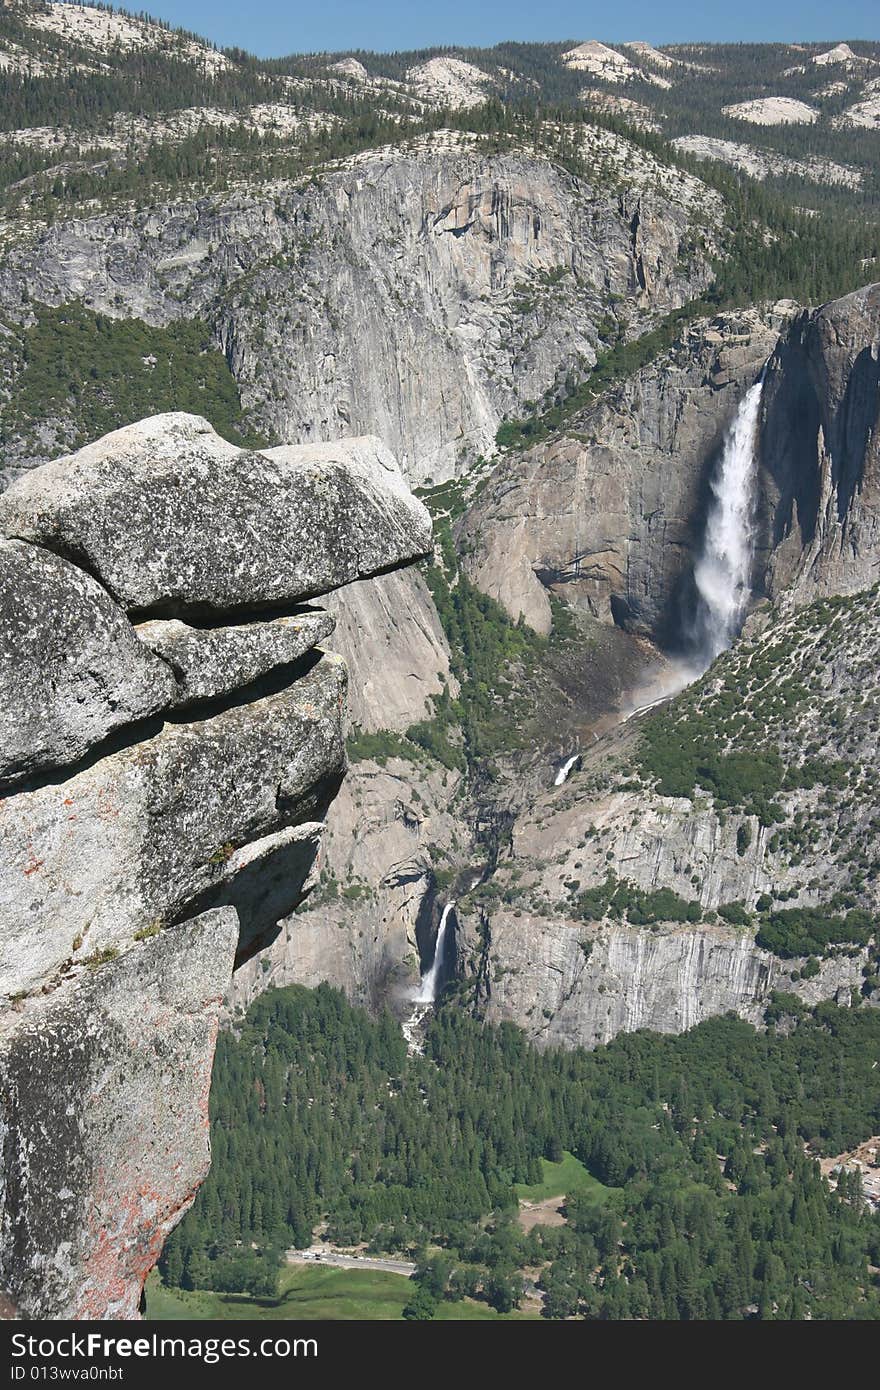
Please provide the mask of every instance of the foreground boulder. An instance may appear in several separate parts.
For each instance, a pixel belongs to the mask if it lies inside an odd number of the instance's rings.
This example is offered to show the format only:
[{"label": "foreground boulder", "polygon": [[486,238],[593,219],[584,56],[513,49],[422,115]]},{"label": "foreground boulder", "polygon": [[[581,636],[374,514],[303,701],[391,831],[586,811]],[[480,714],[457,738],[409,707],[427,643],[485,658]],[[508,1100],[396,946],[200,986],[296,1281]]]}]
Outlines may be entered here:
[{"label": "foreground boulder", "polygon": [[343,660],[318,645],[334,628],[329,613],[299,606],[301,598],[408,563],[430,545],[430,522],[375,439],[250,454],[227,445],[198,417],[170,414],[121,430],[65,459],[36,470],[1,499],[0,729],[0,1305],[28,1318],[136,1317],[144,1280],[208,1169],[207,1102],[217,1020],[235,965],[271,941],[313,885],[325,814],[345,774],[346,669]]},{"label": "foreground boulder", "polygon": [[427,510],[411,494],[392,456],[375,437],[247,452],[225,442],[200,417],[179,413],[157,416],[115,432],[73,454],[25,475],[0,498],[0,530],[73,558],[97,578],[126,610],[154,610],[174,615],[193,610],[230,610],[296,602],[420,557],[431,547],[431,526]]}]

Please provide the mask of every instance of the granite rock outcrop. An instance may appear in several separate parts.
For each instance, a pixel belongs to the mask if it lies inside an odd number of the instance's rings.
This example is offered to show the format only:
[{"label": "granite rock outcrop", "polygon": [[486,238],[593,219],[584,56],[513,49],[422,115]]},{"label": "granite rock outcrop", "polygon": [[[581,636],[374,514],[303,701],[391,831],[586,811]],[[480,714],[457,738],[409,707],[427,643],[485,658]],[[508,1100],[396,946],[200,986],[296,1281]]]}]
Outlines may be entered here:
[{"label": "granite rock outcrop", "polygon": [[431,520],[406,486],[391,456],[374,439],[248,453],[225,443],[198,417],[175,414],[140,422],[24,477],[2,497],[0,558],[5,580],[0,626],[5,741],[0,819],[0,995],[0,1289],[23,1317],[136,1317],[143,1283],[168,1233],[192,1200],[208,1166],[207,1105],[215,1033],[234,965],[261,949],[315,884],[323,818],[345,774],[346,674],[343,659],[318,645],[333,631],[333,617],[298,600],[418,559],[430,547]]}]

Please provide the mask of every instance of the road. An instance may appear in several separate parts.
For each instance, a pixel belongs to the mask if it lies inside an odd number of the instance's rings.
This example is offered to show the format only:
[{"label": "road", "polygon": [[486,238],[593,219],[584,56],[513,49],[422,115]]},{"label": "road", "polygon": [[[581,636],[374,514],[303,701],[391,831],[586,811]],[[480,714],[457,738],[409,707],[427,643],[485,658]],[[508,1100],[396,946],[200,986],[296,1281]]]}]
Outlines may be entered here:
[{"label": "road", "polygon": [[407,1261],[367,1256],[351,1255],[312,1249],[308,1250],[289,1249],[286,1253],[287,1263],[362,1269],[394,1273],[409,1277],[415,1272],[416,1264]]}]

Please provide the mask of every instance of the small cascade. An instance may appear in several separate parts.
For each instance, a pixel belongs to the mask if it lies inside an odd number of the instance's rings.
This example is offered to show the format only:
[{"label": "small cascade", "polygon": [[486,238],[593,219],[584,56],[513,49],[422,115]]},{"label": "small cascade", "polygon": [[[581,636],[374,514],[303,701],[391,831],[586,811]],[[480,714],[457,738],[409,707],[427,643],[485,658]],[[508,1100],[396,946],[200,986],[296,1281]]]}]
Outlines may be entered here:
[{"label": "small cascade", "polygon": [[750,388],[740,405],[727,434],[717,474],[712,483],[712,502],[707,518],[702,550],[694,570],[697,606],[689,636],[694,657],[704,669],[736,639],[745,616],[750,593],[755,541],[755,442],[763,385],[763,377]]},{"label": "small cascade", "polygon": [[563,785],[571,771],[580,758],[580,753],[575,753],[560,767],[556,774],[554,781],[554,786],[559,786]]},{"label": "small cascade", "polygon": [[416,1055],[422,1055],[424,1051],[423,1037],[425,1020],[431,1009],[432,1005],[415,1002],[409,1016],[401,1025],[401,1030],[407,1045],[407,1052],[409,1056]]}]

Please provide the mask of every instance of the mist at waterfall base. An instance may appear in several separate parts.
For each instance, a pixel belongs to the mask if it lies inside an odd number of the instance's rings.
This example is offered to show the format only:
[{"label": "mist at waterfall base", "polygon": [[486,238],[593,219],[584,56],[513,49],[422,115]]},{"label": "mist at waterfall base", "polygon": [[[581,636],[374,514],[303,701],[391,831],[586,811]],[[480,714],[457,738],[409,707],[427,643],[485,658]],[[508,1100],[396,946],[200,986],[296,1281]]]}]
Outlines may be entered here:
[{"label": "mist at waterfall base", "polygon": [[433,961],[429,969],[422,975],[419,988],[413,997],[413,1003],[429,1004],[435,1003],[439,981],[444,959],[446,934],[449,916],[454,906],[454,902],[449,902],[444,906],[438,928],[434,951]]},{"label": "mist at waterfall base", "polygon": [[750,594],[755,538],[755,443],[763,385],[763,375],[746,393],[726,434],[718,467],[710,483],[711,497],[701,549],[693,570],[695,605],[684,627],[682,652],[632,692],[623,713],[626,719],[670,698],[702,675],[720,653],[728,649],[738,635],[746,615]]}]

